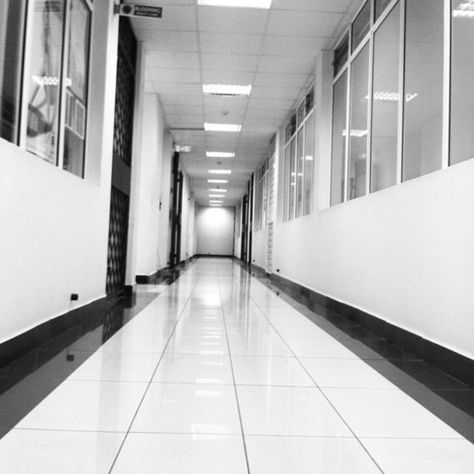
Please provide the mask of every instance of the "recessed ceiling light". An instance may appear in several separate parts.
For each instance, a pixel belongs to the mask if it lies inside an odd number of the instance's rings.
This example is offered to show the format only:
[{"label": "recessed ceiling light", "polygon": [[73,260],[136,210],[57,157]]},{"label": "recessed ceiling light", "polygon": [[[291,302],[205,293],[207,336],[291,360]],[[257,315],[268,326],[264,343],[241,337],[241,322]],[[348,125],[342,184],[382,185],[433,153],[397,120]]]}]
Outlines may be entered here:
[{"label": "recessed ceiling light", "polygon": [[252,8],[269,9],[273,0],[198,0],[198,5],[207,6],[214,6],[233,7]]},{"label": "recessed ceiling light", "polygon": [[223,201],[219,200],[210,200],[209,203],[212,204],[223,204]]},{"label": "recessed ceiling light", "polygon": [[207,131],[229,132],[240,132],[241,130],[241,125],[237,124],[231,124],[213,123],[209,123],[205,122],[204,125],[204,129]]},{"label": "recessed ceiling light", "polygon": [[210,187],[209,192],[218,192],[225,193],[228,191],[225,189],[215,188],[211,188]]},{"label": "recessed ceiling light", "polygon": [[228,183],[228,180],[222,179],[208,179],[208,183],[212,183],[219,184],[217,183],[224,184]]},{"label": "recessed ceiling light", "polygon": [[205,155],[209,158],[233,158],[235,157],[235,153],[229,152],[211,152],[207,151]]},{"label": "recessed ceiling light", "polygon": [[191,146],[187,145],[175,145],[175,151],[178,152],[183,152],[187,153],[191,152]]},{"label": "recessed ceiling light", "polygon": [[217,169],[211,169],[207,171],[209,172],[207,173],[214,174],[222,174],[229,175],[233,172],[231,170]]},{"label": "recessed ceiling light", "polygon": [[238,96],[236,97],[249,96],[252,89],[252,85],[236,85],[214,84],[203,84],[203,90],[204,94],[208,95],[229,96]]},{"label": "recessed ceiling light", "polygon": [[219,194],[209,194],[209,198],[221,198],[225,197],[225,195]]}]

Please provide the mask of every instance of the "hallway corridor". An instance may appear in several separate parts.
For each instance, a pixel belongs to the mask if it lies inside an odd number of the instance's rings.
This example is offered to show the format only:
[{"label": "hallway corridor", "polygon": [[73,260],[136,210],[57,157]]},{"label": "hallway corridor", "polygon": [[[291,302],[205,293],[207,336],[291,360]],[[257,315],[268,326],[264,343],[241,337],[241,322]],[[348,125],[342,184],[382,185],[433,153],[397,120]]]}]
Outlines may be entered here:
[{"label": "hallway corridor", "polygon": [[[296,308],[231,259],[197,259],[172,285],[142,286],[152,301],[108,340],[0,440],[0,472],[5,473],[177,473],[181,474],[282,473],[286,474],[319,473],[469,473],[474,465],[474,447],[470,442],[393,384],[348,348],[349,338],[342,335],[339,341],[299,312]],[[77,339],[66,352],[70,355],[91,352],[91,335]],[[367,361],[382,358],[368,349],[364,349]]]}]

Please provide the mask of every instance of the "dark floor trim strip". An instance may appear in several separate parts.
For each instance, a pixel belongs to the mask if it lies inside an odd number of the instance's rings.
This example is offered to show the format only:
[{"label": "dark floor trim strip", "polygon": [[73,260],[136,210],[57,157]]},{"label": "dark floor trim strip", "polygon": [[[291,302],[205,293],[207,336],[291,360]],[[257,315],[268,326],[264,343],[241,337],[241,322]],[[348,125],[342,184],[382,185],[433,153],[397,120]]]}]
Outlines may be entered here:
[{"label": "dark floor trim strip", "polygon": [[222,254],[195,254],[195,257],[198,258],[228,258],[232,259],[236,258],[232,255]]},{"label": "dark floor trim strip", "polygon": [[168,266],[157,271],[150,275],[136,275],[135,280],[137,284],[155,284],[158,282],[162,281],[167,275],[169,271],[169,270]]},{"label": "dark floor trim strip", "polygon": [[44,344],[56,335],[81,322],[91,314],[104,312],[115,304],[118,299],[109,299],[105,297],[78,308],[77,308],[43,323],[11,339],[0,344],[0,368],[3,367],[20,358],[29,352]]},{"label": "dark floor trim strip", "polygon": [[410,351],[399,346],[405,339],[392,337],[393,331],[385,332],[383,323],[364,327],[367,318],[352,319],[349,312],[342,314],[327,305],[322,296],[306,288],[273,274],[269,275],[260,267],[241,264],[243,268],[257,278],[266,286],[294,308],[350,350],[397,387],[419,403],[474,444],[474,389],[435,364],[431,358],[427,361]]},{"label": "dark floor trim strip", "polygon": [[[459,380],[474,388],[474,360],[468,358],[449,349],[432,342],[359,309],[316,292],[279,275],[271,274],[269,278],[275,286],[281,289],[309,308],[319,311],[324,310],[328,317],[335,313],[359,324],[408,352],[435,366]],[[268,273],[253,264],[251,270],[268,277]]]}]

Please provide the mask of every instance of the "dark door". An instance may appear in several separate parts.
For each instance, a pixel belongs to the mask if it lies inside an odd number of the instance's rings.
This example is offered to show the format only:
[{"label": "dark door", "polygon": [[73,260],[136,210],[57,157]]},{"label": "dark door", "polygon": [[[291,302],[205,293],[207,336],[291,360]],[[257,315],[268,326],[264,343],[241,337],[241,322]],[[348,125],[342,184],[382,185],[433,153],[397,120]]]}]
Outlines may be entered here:
[{"label": "dark door", "polygon": [[123,18],[120,20],[115,109],[113,155],[110,212],[106,290],[108,296],[120,295],[124,291],[127,253],[127,245],[131,173],[133,124],[133,114],[135,99],[135,84],[137,43],[128,19]]},{"label": "dark door", "polygon": [[242,204],[242,212],[241,219],[242,217],[241,228],[241,257],[240,257],[243,262],[247,262],[248,238],[248,216],[249,204],[248,195],[246,194],[243,199]]},{"label": "dark door", "polygon": [[171,243],[169,263],[171,269],[180,264],[181,260],[181,239],[182,217],[183,184],[183,174],[179,169],[179,153],[175,153],[173,157],[172,170],[172,195],[171,218]]},{"label": "dark door", "polygon": [[248,226],[248,246],[247,263],[250,264],[252,263],[252,249],[253,227],[253,210],[254,194],[253,190],[254,184],[254,176],[253,174],[248,186],[249,190],[249,208],[248,215],[249,213]]}]

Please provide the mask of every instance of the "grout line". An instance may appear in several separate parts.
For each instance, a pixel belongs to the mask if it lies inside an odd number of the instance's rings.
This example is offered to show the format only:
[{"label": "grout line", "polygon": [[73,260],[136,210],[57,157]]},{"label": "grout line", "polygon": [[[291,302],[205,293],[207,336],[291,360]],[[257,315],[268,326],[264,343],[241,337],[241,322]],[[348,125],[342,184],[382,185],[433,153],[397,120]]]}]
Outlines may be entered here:
[{"label": "grout line", "polygon": [[[235,375],[232,358],[230,347],[229,336],[228,336],[224,305],[222,299],[222,294],[220,281],[217,275],[217,281],[219,289],[219,294],[221,301],[221,306],[222,316],[224,324],[225,332],[228,348],[228,353],[229,359],[233,382],[234,391],[236,400],[237,408],[241,430],[242,439],[247,470],[248,474],[250,474],[250,468],[245,436],[242,417]],[[234,283],[234,279],[232,277],[232,283]],[[233,268],[233,262],[232,265]]]},{"label": "grout line", "polygon": [[[160,357],[153,372],[146,388],[136,410],[130,423],[124,438],[117,452],[109,470],[109,474],[111,473],[115,465],[125,443],[130,432],[131,428],[142,405],[152,383],[152,381],[155,375],[173,336],[175,334],[176,328],[183,315],[185,310],[188,305],[193,293],[199,279],[200,274],[199,273],[195,276],[197,277],[195,283],[193,284],[188,297],[187,297],[174,326],[163,349]],[[178,277],[169,288],[174,287]]]},{"label": "grout line", "polygon": [[[317,383],[311,374],[307,369],[288,343],[277,328],[273,324],[261,307],[250,294],[249,297],[261,312],[264,317],[269,323],[272,327],[277,333],[297,360],[301,367],[314,383],[316,387],[345,425],[353,435],[363,449],[374,463],[381,473],[384,472],[380,466],[359,438],[351,427]],[[251,281],[253,277],[249,274],[249,280]],[[279,298],[279,295],[275,295]]]}]

